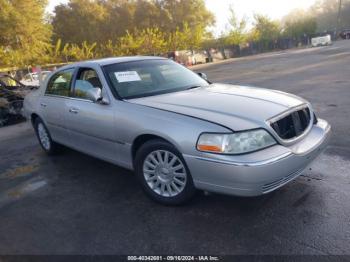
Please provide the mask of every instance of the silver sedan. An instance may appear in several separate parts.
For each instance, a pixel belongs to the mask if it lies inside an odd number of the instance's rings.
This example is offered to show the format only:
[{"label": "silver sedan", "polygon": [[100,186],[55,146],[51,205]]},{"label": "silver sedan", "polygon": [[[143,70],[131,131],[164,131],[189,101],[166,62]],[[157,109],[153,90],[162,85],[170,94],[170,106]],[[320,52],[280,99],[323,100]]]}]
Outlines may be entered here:
[{"label": "silver sedan", "polygon": [[317,118],[310,103],[299,97],[278,91],[249,87],[210,83],[204,74],[197,74],[174,62],[163,58],[151,57],[122,57],[83,62],[67,65],[48,76],[40,89],[28,95],[24,102],[24,111],[27,118],[31,120],[42,148],[49,154],[53,154],[63,145],[134,171],[146,193],[153,199],[164,204],[173,205],[183,203],[191,198],[197,189],[241,196],[255,196],[268,193],[282,186],[299,176],[302,172],[320,153],[325,148],[330,132],[330,125],[324,120]]}]

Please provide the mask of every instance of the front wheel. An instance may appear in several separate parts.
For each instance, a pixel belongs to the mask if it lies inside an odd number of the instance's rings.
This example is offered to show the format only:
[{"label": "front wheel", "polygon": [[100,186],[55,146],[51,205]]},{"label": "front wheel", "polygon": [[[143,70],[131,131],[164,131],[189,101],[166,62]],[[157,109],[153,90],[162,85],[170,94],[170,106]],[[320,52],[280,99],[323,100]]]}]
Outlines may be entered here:
[{"label": "front wheel", "polygon": [[137,152],[135,160],[135,170],[145,192],[154,200],[163,204],[170,205],[179,205],[184,203],[190,199],[195,193],[195,188],[190,173],[182,156],[174,146],[162,140],[153,140],[145,143]]}]

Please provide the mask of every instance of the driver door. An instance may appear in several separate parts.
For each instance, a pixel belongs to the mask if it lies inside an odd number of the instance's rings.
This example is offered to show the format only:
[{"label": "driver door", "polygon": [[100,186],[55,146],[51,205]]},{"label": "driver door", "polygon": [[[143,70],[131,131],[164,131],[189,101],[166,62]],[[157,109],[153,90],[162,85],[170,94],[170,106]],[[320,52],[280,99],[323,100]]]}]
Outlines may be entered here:
[{"label": "driver door", "polygon": [[[117,146],[115,142],[114,123],[114,113],[110,104],[104,104],[96,102],[92,102],[88,97],[87,92],[90,88],[104,88],[101,83],[100,78],[94,69],[90,68],[79,68],[77,71],[76,77],[73,83],[73,90],[71,99],[67,103],[67,124],[70,134],[70,144],[78,150],[97,157],[104,159],[108,161],[117,162]],[[105,95],[107,93],[102,91]]]}]

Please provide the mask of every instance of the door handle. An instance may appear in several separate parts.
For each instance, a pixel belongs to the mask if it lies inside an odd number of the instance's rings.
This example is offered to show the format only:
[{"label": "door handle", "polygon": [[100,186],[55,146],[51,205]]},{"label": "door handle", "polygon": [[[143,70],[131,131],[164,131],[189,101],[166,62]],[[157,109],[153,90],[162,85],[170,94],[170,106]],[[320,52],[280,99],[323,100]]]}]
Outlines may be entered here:
[{"label": "door handle", "polygon": [[74,108],[70,108],[69,111],[71,113],[77,114],[79,111],[78,109]]},{"label": "door handle", "polygon": [[43,107],[47,107],[47,104],[43,103],[41,103],[39,104]]}]

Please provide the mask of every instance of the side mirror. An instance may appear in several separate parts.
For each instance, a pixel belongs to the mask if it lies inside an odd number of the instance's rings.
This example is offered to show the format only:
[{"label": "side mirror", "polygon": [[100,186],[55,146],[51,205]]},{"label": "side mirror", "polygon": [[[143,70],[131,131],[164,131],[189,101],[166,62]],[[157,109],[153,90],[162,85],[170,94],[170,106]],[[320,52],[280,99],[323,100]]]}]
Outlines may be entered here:
[{"label": "side mirror", "polygon": [[197,73],[201,78],[207,81],[208,81],[208,78],[206,74],[204,73],[198,72],[200,73]]},{"label": "side mirror", "polygon": [[90,88],[87,92],[87,96],[91,101],[96,102],[100,101],[102,98],[102,92],[100,88]]}]

